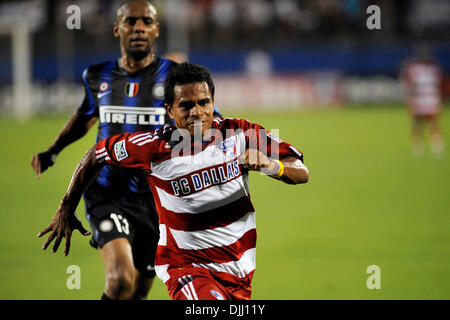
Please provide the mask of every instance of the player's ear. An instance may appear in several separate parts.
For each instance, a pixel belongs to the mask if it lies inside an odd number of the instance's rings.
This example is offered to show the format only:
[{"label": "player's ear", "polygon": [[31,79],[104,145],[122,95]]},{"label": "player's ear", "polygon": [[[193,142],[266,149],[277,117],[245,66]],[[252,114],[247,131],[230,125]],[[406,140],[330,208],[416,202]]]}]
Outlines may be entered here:
[{"label": "player's ear", "polygon": [[160,26],[159,21],[158,23],[157,21],[156,26],[155,38],[159,38]]},{"label": "player's ear", "polygon": [[172,106],[170,106],[170,105],[166,103],[164,104],[168,114],[171,119],[174,120],[174,117],[172,113]]},{"label": "player's ear", "polygon": [[119,27],[117,23],[114,23],[113,26],[113,34],[115,38],[121,37],[120,36],[118,31]]}]

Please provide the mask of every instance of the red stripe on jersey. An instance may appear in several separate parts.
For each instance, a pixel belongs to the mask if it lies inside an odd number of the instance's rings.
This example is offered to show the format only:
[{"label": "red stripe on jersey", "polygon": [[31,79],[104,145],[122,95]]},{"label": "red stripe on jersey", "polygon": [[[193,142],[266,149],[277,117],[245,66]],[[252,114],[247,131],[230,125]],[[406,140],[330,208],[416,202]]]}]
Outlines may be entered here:
[{"label": "red stripe on jersey", "polygon": [[256,229],[251,229],[244,234],[239,240],[232,244],[227,246],[215,247],[194,250],[178,249],[181,255],[186,262],[191,263],[200,263],[204,264],[213,263],[225,263],[234,261],[238,261],[247,250],[251,249],[256,247]]},{"label": "red stripe on jersey", "polygon": [[213,247],[204,249],[190,250],[178,248],[175,240],[170,232],[167,233],[167,245],[165,246],[158,245],[156,254],[157,258],[155,264],[158,265],[170,264],[171,267],[186,267],[190,266],[194,263],[208,264],[209,263],[224,263],[238,261],[246,251],[256,247],[256,229],[255,228],[246,232],[239,240],[232,244],[227,246]]},{"label": "red stripe on jersey", "polygon": [[247,196],[242,197],[242,198],[218,208],[201,213],[194,214],[186,213],[176,213],[163,208],[166,220],[165,223],[173,229],[184,231],[196,231],[216,228],[226,226],[238,220],[244,216],[249,212],[254,212],[253,206]]}]

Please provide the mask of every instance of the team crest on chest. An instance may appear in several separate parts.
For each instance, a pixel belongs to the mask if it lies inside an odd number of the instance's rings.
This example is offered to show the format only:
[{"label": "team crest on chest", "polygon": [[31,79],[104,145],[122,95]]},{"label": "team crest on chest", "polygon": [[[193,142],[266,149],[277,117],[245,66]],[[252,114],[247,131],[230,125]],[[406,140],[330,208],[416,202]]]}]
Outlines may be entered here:
[{"label": "team crest on chest", "polygon": [[160,83],[154,86],[152,90],[153,97],[156,99],[163,100],[164,98],[164,85]]},{"label": "team crest on chest", "polygon": [[224,140],[219,146],[219,147],[225,155],[231,158],[235,158],[237,154],[237,148],[234,140]]},{"label": "team crest on chest", "polygon": [[136,83],[130,82],[126,82],[125,89],[125,94],[129,97],[134,97],[138,94],[139,90],[139,84],[137,81]]}]

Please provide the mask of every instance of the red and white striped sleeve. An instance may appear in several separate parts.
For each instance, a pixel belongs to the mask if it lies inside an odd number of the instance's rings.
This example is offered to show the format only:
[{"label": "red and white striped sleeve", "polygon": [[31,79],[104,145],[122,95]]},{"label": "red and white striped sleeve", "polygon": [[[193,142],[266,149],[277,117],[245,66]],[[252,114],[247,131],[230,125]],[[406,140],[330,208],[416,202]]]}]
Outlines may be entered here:
[{"label": "red and white striped sleeve", "polygon": [[101,162],[106,161],[106,163],[125,167],[149,170],[153,155],[157,147],[155,142],[157,142],[159,136],[154,135],[154,131],[142,131],[135,133],[127,133],[115,135],[104,139],[97,143],[95,154],[97,159]]}]

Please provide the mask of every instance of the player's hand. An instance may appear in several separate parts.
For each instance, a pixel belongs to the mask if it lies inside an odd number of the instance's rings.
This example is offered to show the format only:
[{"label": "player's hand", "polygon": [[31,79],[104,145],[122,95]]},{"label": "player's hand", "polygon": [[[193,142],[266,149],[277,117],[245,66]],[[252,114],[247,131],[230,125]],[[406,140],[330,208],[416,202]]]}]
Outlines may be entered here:
[{"label": "player's hand", "polygon": [[36,174],[36,177],[39,178],[40,176],[46,169],[54,164],[56,159],[56,155],[46,151],[35,155],[32,158],[31,163],[30,163],[32,167]]},{"label": "player's hand", "polygon": [[266,155],[259,151],[255,149],[247,149],[240,159],[240,162],[244,168],[254,171],[270,172],[273,171],[274,163],[268,159]]},{"label": "player's hand", "polygon": [[89,231],[84,228],[81,222],[78,218],[75,213],[68,213],[60,206],[57,211],[52,218],[51,222],[48,227],[41,231],[36,237],[41,237],[50,231],[51,233],[46,242],[42,245],[42,250],[45,250],[52,241],[56,239],[52,249],[53,254],[57,251],[60,244],[63,238],[65,238],[65,245],[64,256],[68,255],[70,249],[71,237],[73,230],[78,229],[82,235],[87,236],[91,234]]}]

